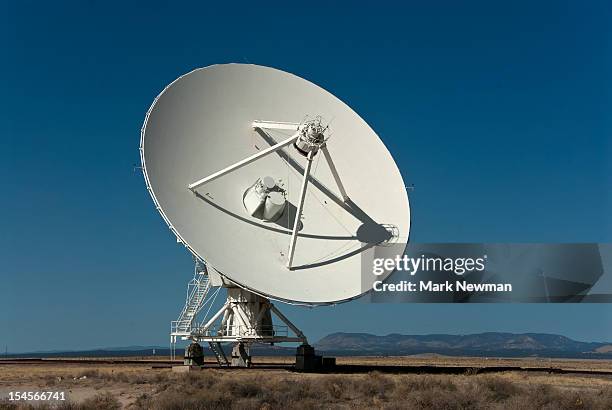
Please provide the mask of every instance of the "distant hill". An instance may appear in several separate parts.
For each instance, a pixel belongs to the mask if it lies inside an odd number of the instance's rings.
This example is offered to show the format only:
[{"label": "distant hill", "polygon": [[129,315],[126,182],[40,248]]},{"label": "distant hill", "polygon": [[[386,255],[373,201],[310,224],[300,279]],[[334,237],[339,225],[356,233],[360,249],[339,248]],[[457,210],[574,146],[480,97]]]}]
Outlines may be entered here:
[{"label": "distant hill", "polygon": [[[511,333],[488,332],[479,334],[461,335],[436,334],[428,335],[412,335],[392,334],[381,336],[364,333],[333,333],[321,339],[315,346],[319,354],[341,356],[363,356],[367,355],[392,356],[420,355],[424,357],[431,355],[493,357],[542,357],[612,359],[612,343],[584,342],[576,341],[561,335],[534,333],[515,334]],[[9,353],[6,357],[107,357],[130,356],[151,356],[154,348],[156,356],[166,356],[170,354],[168,347],[156,346],[129,346],[127,347],[108,347],[91,350],[75,351],[47,351],[13,354]],[[254,345],[252,351],[253,355],[295,355],[295,347],[279,346]],[[205,355],[212,355],[207,344],[203,344]],[[183,349],[177,348],[177,356],[182,356]],[[225,350],[229,354],[231,347],[227,346]]]},{"label": "distant hill", "polygon": [[380,336],[364,333],[336,333],[328,335],[315,344],[317,350],[339,355],[410,355],[427,353],[457,356],[502,356],[511,357],[528,356],[594,358],[612,358],[612,344],[607,343],[587,342],[576,341],[561,335],[533,333],[516,334],[510,333],[489,332],[480,334],[460,335],[434,334],[430,335],[413,335],[391,334],[384,336]]}]

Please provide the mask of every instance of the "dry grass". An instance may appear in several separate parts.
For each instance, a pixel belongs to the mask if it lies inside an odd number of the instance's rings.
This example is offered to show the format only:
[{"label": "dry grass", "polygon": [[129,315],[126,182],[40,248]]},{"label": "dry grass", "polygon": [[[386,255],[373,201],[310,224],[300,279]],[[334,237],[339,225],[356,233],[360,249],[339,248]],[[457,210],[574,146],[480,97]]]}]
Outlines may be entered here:
[{"label": "dry grass", "polygon": [[31,408],[41,410],[53,409],[62,410],[92,410],[96,409],[105,410],[117,410],[122,408],[120,401],[111,394],[107,392],[101,393],[77,403],[76,402],[48,403],[43,403],[34,405],[30,404],[18,404],[6,402],[0,402],[0,409],[26,409]]},{"label": "dry grass", "polygon": [[[271,374],[266,376],[261,372],[245,372],[207,370],[188,374],[154,373],[145,375],[101,373],[89,373],[88,381],[94,384],[123,383],[134,386],[144,385],[154,387],[141,394],[128,406],[135,409],[311,409],[319,408],[438,409],[607,409],[612,408],[612,389],[607,387],[581,390],[562,389],[543,384],[522,384],[501,376],[479,375],[474,376],[424,375],[388,375],[377,373],[358,375]],[[63,409],[119,409],[123,404],[109,392],[102,392],[78,403],[65,403],[56,408]],[[4,402],[0,409],[27,408]]]},{"label": "dry grass", "polygon": [[[365,408],[388,409],[412,408],[417,409],[608,409],[612,408],[612,379],[608,377],[596,377],[517,372],[505,372],[494,375],[402,375],[374,373],[364,374],[302,374],[279,370],[224,370],[208,369],[184,374],[174,373],[166,369],[153,369],[140,365],[75,365],[67,366],[53,365],[49,366],[4,366],[0,368],[0,392],[9,390],[30,391],[43,390],[66,391],[72,401],[53,408],[66,409],[117,409],[123,407],[136,409],[254,409]],[[29,408],[23,404],[0,402],[0,409]],[[51,404],[40,408],[51,408]]]},{"label": "dry grass", "polygon": [[296,380],[292,377],[282,376],[259,380],[243,376],[237,377],[227,374],[202,373],[188,375],[155,396],[143,397],[134,404],[138,408],[177,409],[211,409],[215,408],[242,409],[295,409],[329,407],[338,408],[377,408],[386,409],[403,408],[426,409],[529,409],[533,408],[568,409],[584,408],[595,409],[608,409],[612,407],[612,389],[575,391],[563,390],[545,385],[522,385],[496,376],[455,376],[385,375],[377,373],[362,375],[317,375]]}]

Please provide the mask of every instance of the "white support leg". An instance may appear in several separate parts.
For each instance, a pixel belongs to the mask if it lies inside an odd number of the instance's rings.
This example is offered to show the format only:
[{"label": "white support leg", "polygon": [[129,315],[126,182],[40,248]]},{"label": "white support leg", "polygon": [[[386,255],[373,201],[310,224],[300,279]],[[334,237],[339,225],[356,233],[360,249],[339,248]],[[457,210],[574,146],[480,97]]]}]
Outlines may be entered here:
[{"label": "white support leg", "polygon": [[295,217],[294,225],[290,242],[287,267],[291,269],[294,256],[295,252],[295,247],[297,239],[298,230],[306,194],[309,176],[312,165],[313,155],[314,157],[314,151],[309,151],[307,158],[307,163],[304,172],[300,195]]},{"label": "white support leg", "polygon": [[345,202],[349,200],[349,198],[342,183],[334,163],[330,154],[325,144],[321,148],[321,149],[327,162],[329,166],[336,183],[340,191],[342,197]]},{"label": "white support leg", "polygon": [[287,318],[271,303],[270,304],[270,310],[282,321],[291,329],[298,338],[302,339],[303,343],[307,343],[307,340],[304,334]]},{"label": "white support leg", "polygon": [[214,315],[211,318],[200,330],[199,328],[199,332],[203,334],[208,331],[208,330],[214,323],[217,319],[229,309],[229,305],[227,301],[220,310]]},{"label": "white support leg", "polygon": [[249,320],[245,315],[245,313],[241,306],[234,305],[232,308],[234,315],[235,322],[239,322],[234,328],[234,332],[236,336],[240,336],[249,335],[249,333],[256,324],[251,324]]},{"label": "white support leg", "polygon": [[188,188],[193,191],[199,187],[230,172],[234,171],[278,150],[294,142],[299,136],[298,132],[293,136],[255,154],[240,161],[213,174],[192,183],[188,185]]}]

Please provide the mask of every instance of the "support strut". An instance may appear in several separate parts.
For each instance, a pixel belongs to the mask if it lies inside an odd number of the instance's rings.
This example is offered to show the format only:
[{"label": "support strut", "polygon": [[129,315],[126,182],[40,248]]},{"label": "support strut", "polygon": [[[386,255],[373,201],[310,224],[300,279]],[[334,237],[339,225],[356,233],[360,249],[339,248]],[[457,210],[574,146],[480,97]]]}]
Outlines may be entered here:
[{"label": "support strut", "polygon": [[295,252],[295,248],[300,221],[306,194],[310,172],[312,165],[312,161],[314,153],[313,151],[309,151],[307,158],[307,162],[303,177],[299,200],[297,209],[295,217],[294,225],[290,242],[288,257],[287,267],[291,270]]}]

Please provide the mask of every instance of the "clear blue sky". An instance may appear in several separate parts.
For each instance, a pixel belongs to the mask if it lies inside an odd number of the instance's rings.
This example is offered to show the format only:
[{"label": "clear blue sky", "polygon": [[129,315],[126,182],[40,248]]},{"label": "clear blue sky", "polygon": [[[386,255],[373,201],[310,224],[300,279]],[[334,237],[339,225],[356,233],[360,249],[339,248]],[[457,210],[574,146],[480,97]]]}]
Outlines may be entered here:
[{"label": "clear blue sky", "polygon": [[[0,5],[1,78],[0,115],[0,347],[15,351],[168,343],[169,323],[180,309],[192,267],[191,256],[176,243],[147,195],[141,173],[132,169],[138,162],[139,132],[147,109],[158,92],[176,77],[197,67],[226,62],[249,62],[284,69],[319,84],[350,104],[380,135],[397,160],[406,182],[417,187],[411,195],[413,240],[427,242],[612,242],[612,29],[612,7],[609,2],[413,2],[399,6],[382,2],[333,4],[323,3],[255,2],[227,4],[83,1],[54,3],[12,2]],[[485,331],[535,331],[560,333],[582,340],[612,340],[612,305],[373,305],[355,302],[334,307],[310,309],[285,307],[285,311],[314,340],[336,330],[378,333],[465,333]]]}]

